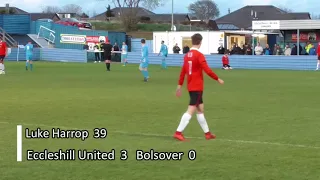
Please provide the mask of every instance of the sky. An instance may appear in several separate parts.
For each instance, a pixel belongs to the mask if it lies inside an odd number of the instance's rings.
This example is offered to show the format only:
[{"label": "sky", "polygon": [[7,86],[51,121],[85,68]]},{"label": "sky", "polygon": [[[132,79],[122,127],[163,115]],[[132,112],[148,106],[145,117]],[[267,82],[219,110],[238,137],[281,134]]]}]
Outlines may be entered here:
[{"label": "sky", "polygon": [[[311,14],[320,14],[319,11],[320,7],[319,0],[213,0],[217,3],[220,10],[220,17],[228,13],[228,7],[232,12],[244,6],[249,5],[272,5],[284,7],[291,9],[297,12],[308,12]],[[84,12],[89,14],[90,16],[95,13],[97,14],[101,13],[105,10],[105,6],[109,5],[113,6],[112,0],[49,0],[51,1],[45,0],[0,0],[4,4],[8,3],[12,6],[17,7],[28,12],[41,12],[41,7],[46,6],[62,6],[68,4],[77,4],[82,7]],[[191,3],[195,2],[197,0],[174,0],[174,13],[187,13],[188,11],[187,6]],[[157,8],[152,12],[159,13],[171,13],[172,0],[163,0],[165,1],[163,6]]]}]

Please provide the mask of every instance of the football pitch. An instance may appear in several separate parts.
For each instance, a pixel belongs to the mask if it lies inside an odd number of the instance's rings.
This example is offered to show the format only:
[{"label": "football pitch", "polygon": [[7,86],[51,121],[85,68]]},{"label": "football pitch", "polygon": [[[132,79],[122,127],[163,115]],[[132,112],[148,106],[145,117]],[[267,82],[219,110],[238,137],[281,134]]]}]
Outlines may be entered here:
[{"label": "football pitch", "polygon": [[[185,89],[181,98],[176,98],[175,93],[180,67],[171,67],[164,72],[158,65],[149,67],[151,81],[145,84],[137,65],[122,66],[113,63],[111,72],[106,72],[104,64],[84,64],[37,62],[35,63],[33,72],[25,72],[23,62],[7,62],[7,75],[0,75],[0,180],[38,180],[42,179],[51,180],[169,180],[183,179],[192,180],[300,180],[320,180],[320,174],[320,105],[320,73],[309,71],[240,70],[226,71],[215,69],[216,73],[225,81],[225,85],[220,85],[206,76],[204,93],[205,115],[211,131],[217,135],[217,139],[208,141],[204,139],[203,132],[194,116],[185,132],[185,136],[190,137],[190,142],[178,142],[172,138],[182,115],[186,110],[189,98]],[[115,151],[115,160],[83,161],[77,159],[73,161],[27,161],[27,149],[41,152],[46,149],[53,151],[70,149],[91,151],[95,149],[105,152]],[[23,139],[23,162],[17,162],[17,125],[23,125],[23,137],[25,133],[25,128],[48,130],[55,128],[66,130],[89,130],[90,136],[86,140],[76,139]],[[142,160],[136,161],[136,150],[150,151],[152,149],[158,152],[185,152],[181,160]],[[108,133],[106,138],[93,139],[94,128],[106,128]],[[127,150],[128,160],[120,160],[120,150]],[[194,149],[196,156],[189,152]],[[192,156],[193,160],[188,160],[188,155]]]}]

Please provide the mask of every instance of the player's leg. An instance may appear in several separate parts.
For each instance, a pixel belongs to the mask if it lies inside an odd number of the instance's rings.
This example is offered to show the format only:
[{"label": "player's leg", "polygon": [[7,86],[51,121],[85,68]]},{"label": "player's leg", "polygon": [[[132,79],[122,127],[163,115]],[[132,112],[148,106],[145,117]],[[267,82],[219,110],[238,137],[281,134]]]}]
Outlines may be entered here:
[{"label": "player's leg", "polygon": [[99,53],[97,52],[93,53],[95,54],[95,62],[93,63],[97,63],[99,60]]},{"label": "player's leg", "polygon": [[[105,60],[106,67],[107,71],[110,71],[111,61],[112,60]],[[108,57],[108,59],[109,59],[109,58]]]},{"label": "player's leg", "polygon": [[0,74],[5,74],[5,70],[4,61],[5,56],[0,56]]},{"label": "player's leg", "polygon": [[319,70],[320,66],[320,54],[318,57],[317,66],[316,70]]},{"label": "player's leg", "polygon": [[162,58],[162,67],[163,69],[167,69],[166,62],[166,57],[164,55]]},{"label": "player's leg", "polygon": [[191,92],[189,92],[190,98],[189,106],[188,107],[187,111],[183,114],[181,118],[180,123],[174,135],[174,138],[181,141],[184,141],[185,139],[182,133],[189,123],[191,119],[193,114],[195,113],[197,109],[197,105],[199,96],[197,92],[193,91]]},{"label": "player's leg", "polygon": [[31,57],[29,62],[30,70],[33,71],[33,64],[32,57]]},{"label": "player's leg", "polygon": [[124,54],[124,63],[125,67],[127,63],[127,55],[129,54]]},{"label": "player's leg", "polygon": [[145,73],[145,80],[148,81],[149,77],[148,67],[148,63],[146,61],[143,66]]},{"label": "player's leg", "polygon": [[26,72],[28,70],[29,64],[29,59],[30,61],[29,55],[26,55],[26,62],[25,66]]},{"label": "player's leg", "polygon": [[205,137],[207,140],[214,139],[217,137],[209,131],[209,128],[206,120],[204,114],[204,106],[203,101],[201,96],[200,104],[197,107],[197,119],[201,127],[205,134]]},{"label": "player's leg", "polygon": [[125,54],[121,54],[121,63],[124,65],[122,66],[126,66],[125,58]]}]

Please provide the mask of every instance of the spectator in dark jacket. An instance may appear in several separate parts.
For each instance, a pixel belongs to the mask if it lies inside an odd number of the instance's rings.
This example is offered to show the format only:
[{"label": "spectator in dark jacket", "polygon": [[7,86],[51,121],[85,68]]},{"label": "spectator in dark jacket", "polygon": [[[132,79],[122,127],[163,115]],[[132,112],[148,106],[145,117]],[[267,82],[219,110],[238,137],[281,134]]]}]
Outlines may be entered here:
[{"label": "spectator in dark jacket", "polygon": [[238,44],[235,43],[232,49],[231,54],[239,55],[243,53],[240,52],[242,51],[240,47],[239,48]]},{"label": "spectator in dark jacket", "polygon": [[291,50],[291,55],[298,55],[297,52],[298,54],[297,50],[297,46],[298,45],[294,44]]},{"label": "spectator in dark jacket", "polygon": [[190,50],[189,46],[187,45],[185,45],[183,49],[183,54],[185,54],[189,52]]},{"label": "spectator in dark jacket", "polygon": [[178,45],[177,43],[173,48],[173,52],[176,54],[180,54],[179,53],[181,50],[179,46]]},{"label": "spectator in dark jacket", "polygon": [[222,44],[218,49],[218,54],[222,54],[222,56],[225,52],[225,49]]}]

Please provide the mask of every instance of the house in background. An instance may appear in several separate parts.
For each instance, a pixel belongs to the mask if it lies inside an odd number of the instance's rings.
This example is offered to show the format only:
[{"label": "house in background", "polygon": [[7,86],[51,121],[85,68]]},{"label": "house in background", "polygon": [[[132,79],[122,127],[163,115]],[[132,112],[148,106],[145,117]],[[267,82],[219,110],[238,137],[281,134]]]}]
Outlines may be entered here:
[{"label": "house in background", "polygon": [[77,16],[76,13],[61,12],[57,13],[57,15],[58,15],[60,19],[65,18],[73,18]]},{"label": "house in background", "polygon": [[[244,33],[252,30],[252,21],[257,20],[257,21],[266,20],[302,20],[311,19],[310,14],[305,12],[297,13],[289,13],[276,7],[272,5],[266,5],[262,6],[246,6],[233,12],[229,10],[228,14],[219,18],[215,20],[219,29],[219,30],[226,31],[226,47],[229,48],[235,43],[241,46],[246,43],[251,45],[252,41],[252,34]],[[258,41],[264,47],[267,43],[272,47],[277,41],[277,35],[268,35],[255,38],[255,45]],[[271,31],[267,33],[279,33],[281,32]]]},{"label": "house in background", "polygon": [[7,5],[4,7],[0,7],[0,14],[27,14],[29,13],[25,11],[20,9],[21,8],[12,7],[11,8],[9,4],[5,4]]},{"label": "house in background", "polygon": [[61,18],[57,15],[59,14],[53,13],[29,13],[31,17],[31,20],[34,21],[35,21],[39,19],[49,19],[55,22],[60,20]]},{"label": "house in background", "polygon": [[[111,10],[113,14],[116,18],[120,18],[121,16],[122,15],[131,14],[132,9],[133,11],[133,12],[138,18],[149,19],[154,22],[165,23],[171,22],[172,16],[171,14],[157,14],[153,12],[141,7],[135,8],[129,8],[123,7],[122,10],[122,12],[120,8],[115,8],[111,9]],[[186,13],[184,14],[174,14],[174,23],[177,23],[190,21],[191,17]],[[104,12],[102,13],[90,18],[92,20],[105,21],[107,20],[106,13],[107,12]]]}]

